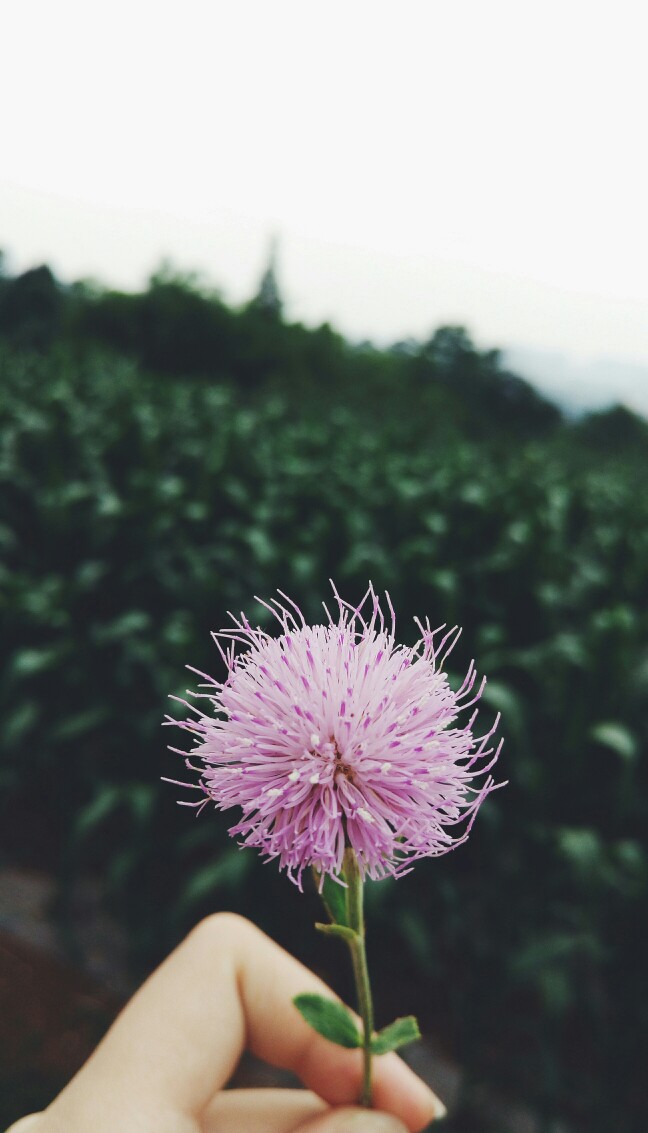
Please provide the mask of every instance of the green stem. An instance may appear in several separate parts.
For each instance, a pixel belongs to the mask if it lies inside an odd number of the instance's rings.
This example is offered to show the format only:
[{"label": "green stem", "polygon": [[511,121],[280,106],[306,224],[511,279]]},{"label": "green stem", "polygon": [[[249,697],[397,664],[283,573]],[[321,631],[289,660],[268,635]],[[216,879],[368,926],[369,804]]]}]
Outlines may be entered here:
[{"label": "green stem", "polygon": [[347,846],[344,859],[344,874],[347,885],[347,903],[348,923],[353,932],[353,938],[347,940],[351,952],[359,1010],[363,1025],[363,1083],[360,1104],[370,1108],[372,1100],[371,1044],[374,1028],[373,1005],[366,956],[363,908],[363,883],[355,851]]}]

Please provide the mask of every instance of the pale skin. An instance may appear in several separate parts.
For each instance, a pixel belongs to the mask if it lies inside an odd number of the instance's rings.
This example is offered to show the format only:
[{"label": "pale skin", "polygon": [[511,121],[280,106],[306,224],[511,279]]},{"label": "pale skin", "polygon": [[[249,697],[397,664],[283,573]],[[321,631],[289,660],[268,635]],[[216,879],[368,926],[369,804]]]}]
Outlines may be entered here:
[{"label": "pale skin", "polygon": [[[371,1133],[418,1133],[431,1121],[445,1112],[441,1102],[394,1053],[375,1058],[373,1111],[357,1108],[362,1074],[361,1053],[335,1046],[310,1029],[291,1002],[294,995],[308,991],[335,997],[319,979],[247,921],[233,914],[217,914],[200,923],[131,999],[87,1063],[45,1112],[20,1119],[7,1133],[169,1133]],[[304,1084],[305,1090],[223,1090],[245,1049],[276,1066],[293,1071]]]}]

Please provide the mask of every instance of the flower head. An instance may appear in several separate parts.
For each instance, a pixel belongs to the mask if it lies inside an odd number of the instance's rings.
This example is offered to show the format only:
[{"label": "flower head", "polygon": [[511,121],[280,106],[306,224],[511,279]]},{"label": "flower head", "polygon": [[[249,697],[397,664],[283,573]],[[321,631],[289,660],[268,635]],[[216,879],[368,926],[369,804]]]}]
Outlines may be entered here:
[{"label": "flower head", "polygon": [[[353,607],[334,593],[338,617],[327,612],[325,624],[307,625],[298,607],[279,591],[284,602],[261,603],[277,618],[281,632],[276,638],[251,625],[244,614],[214,636],[228,671],[223,682],[199,673],[207,682],[183,704],[192,714],[185,720],[166,719],[190,733],[196,741],[185,762],[201,776],[197,786],[206,797],[193,805],[202,807],[212,800],[221,811],[240,807],[241,817],[228,831],[245,845],[259,848],[268,859],[275,858],[299,885],[303,869],[313,865],[321,874],[339,875],[346,844],[355,850],[362,873],[375,878],[406,873],[415,859],[445,853],[466,840],[479,805],[495,785],[489,773],[501,749],[487,746],[499,720],[480,738],[472,733],[476,710],[463,727],[456,724],[458,714],[478,701],[485,682],[475,691],[476,674],[473,662],[458,692],[451,689],[442,665],[460,635],[457,627],[445,633],[417,620],[421,638],[413,648],[395,643],[395,616],[387,594],[388,622],[371,584],[359,607]],[[212,702],[207,714],[194,703],[198,697]]]}]

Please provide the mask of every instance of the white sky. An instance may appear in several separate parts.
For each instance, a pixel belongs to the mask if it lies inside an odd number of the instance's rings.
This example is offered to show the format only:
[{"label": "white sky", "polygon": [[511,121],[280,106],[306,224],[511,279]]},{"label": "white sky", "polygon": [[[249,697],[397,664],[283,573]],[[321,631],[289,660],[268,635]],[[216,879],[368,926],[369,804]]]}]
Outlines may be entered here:
[{"label": "white sky", "polygon": [[563,353],[581,366],[601,357],[641,367],[648,366],[648,180],[644,6],[637,0],[525,0],[309,0],[183,0],[183,4],[89,0],[0,0],[0,242],[15,269],[46,259],[66,278],[90,275],[121,286],[138,286],[166,253],[182,268],[201,270],[235,302],[249,296],[257,281],[272,233],[280,237],[280,273],[290,315],[313,323],[327,318],[351,335],[385,341],[428,332],[442,321],[465,322],[481,343]]}]

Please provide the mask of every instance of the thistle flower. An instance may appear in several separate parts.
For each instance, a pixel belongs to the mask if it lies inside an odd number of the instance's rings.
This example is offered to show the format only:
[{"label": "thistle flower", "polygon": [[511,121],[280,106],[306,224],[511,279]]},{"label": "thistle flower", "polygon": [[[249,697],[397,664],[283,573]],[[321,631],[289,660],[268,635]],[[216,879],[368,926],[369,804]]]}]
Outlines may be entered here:
[{"label": "thistle flower", "polygon": [[[221,811],[240,808],[241,816],[228,832],[278,863],[300,887],[303,870],[312,865],[323,876],[341,874],[346,846],[354,849],[361,877],[401,876],[416,859],[443,854],[466,840],[480,804],[496,784],[489,773],[501,749],[488,745],[500,718],[481,736],[473,735],[476,709],[462,727],[457,722],[458,714],[476,705],[486,681],[477,687],[473,661],[459,690],[452,691],[443,665],[462,632],[455,627],[447,632],[416,620],[421,637],[412,648],[395,643],[395,614],[387,594],[388,620],[371,585],[357,608],[343,600],[333,588],[338,615],[334,619],[326,608],[325,624],[308,625],[296,604],[279,590],[283,602],[257,600],[277,618],[281,633],[275,637],[251,625],[244,613],[231,626],[213,635],[228,672],[222,682],[195,670],[207,683],[187,701],[176,697],[191,713],[182,721],[166,718],[194,736],[195,746],[184,754],[188,768],[199,773],[198,788],[206,797],[189,805],[201,808],[212,800]],[[211,702],[211,713],[203,712],[195,702],[199,697]]]}]

